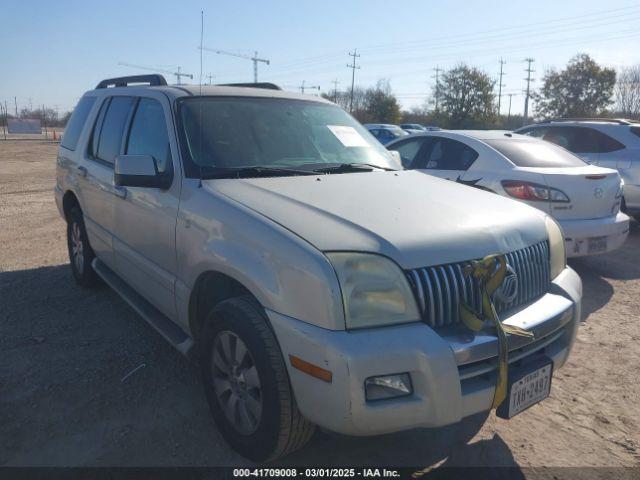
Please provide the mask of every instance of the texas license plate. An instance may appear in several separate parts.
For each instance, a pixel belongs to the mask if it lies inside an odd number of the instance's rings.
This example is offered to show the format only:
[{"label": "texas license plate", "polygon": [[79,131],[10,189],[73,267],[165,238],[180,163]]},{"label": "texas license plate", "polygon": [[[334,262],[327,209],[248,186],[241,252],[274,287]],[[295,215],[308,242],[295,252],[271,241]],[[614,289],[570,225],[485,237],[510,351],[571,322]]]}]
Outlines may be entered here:
[{"label": "texas license plate", "polygon": [[607,236],[602,236],[600,237],[594,237],[588,238],[588,247],[587,249],[588,253],[597,253],[606,251],[607,247]]},{"label": "texas license plate", "polygon": [[508,386],[507,396],[503,403],[498,407],[496,414],[500,417],[508,419],[518,414],[549,396],[552,378],[553,364],[549,358],[545,357],[538,361],[510,374]]}]

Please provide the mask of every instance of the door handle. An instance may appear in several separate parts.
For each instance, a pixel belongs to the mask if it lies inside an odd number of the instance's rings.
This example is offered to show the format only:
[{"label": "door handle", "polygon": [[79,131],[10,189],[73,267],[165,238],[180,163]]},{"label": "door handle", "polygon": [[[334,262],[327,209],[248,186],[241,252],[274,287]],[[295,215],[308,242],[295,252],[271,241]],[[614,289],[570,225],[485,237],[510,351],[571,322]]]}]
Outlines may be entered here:
[{"label": "door handle", "polygon": [[122,198],[122,199],[126,199],[127,195],[127,189],[124,187],[120,186],[116,186],[113,191],[115,196]]},{"label": "door handle", "polygon": [[84,178],[87,176],[88,171],[86,167],[82,166],[77,166],[76,169],[79,175]]}]

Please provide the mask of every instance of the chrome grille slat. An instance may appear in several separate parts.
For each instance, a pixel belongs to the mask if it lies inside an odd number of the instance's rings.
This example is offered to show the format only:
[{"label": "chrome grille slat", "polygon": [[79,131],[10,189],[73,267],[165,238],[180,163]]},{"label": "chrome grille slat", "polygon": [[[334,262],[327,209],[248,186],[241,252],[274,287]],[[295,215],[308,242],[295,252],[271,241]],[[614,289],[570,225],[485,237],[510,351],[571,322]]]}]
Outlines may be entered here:
[{"label": "chrome grille slat", "polygon": [[[457,263],[419,268],[407,272],[407,276],[415,293],[424,321],[432,327],[437,328],[458,323],[460,314],[459,304],[461,300],[480,311],[482,302],[477,281],[471,277],[465,277],[463,271],[468,262]],[[508,304],[495,300],[496,310],[500,313],[527,304],[545,294],[550,284],[548,242],[544,241],[526,248],[505,254],[507,260],[518,276],[518,292],[514,301]]]},{"label": "chrome grille slat", "polygon": [[450,323],[453,316],[453,302],[451,289],[444,267],[439,267],[438,270],[440,274],[443,285],[443,289],[444,293],[443,296],[445,299],[445,315],[442,320],[442,323],[446,325]]},{"label": "chrome grille slat", "polygon": [[453,288],[453,315],[449,322],[455,321],[455,319],[459,318],[459,300],[461,296],[458,287],[458,281],[454,272],[453,266],[449,264],[447,269],[450,281]]}]

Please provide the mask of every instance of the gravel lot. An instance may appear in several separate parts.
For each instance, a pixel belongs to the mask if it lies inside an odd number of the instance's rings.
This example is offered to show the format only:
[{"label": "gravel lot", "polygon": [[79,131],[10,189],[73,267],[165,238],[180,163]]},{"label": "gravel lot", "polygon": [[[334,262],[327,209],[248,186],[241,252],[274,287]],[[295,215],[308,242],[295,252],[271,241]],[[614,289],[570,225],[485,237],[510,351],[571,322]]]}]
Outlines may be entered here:
[{"label": "gravel lot", "polygon": [[[197,369],[174,350],[107,287],[85,291],[74,284],[68,265],[64,223],[58,215],[53,198],[56,144],[46,141],[0,141],[0,386],[0,465],[113,466],[180,466],[247,465],[246,461],[228,448],[214,426],[203,395]],[[584,279],[584,319],[569,363],[555,375],[550,398],[508,422],[491,416],[482,429],[469,441],[463,441],[463,430],[472,428],[473,420],[456,427],[434,430],[420,430],[371,438],[353,438],[319,432],[305,449],[285,459],[285,464],[430,466],[434,465],[579,466],[630,466],[640,464],[640,237],[640,226],[635,222],[625,248],[610,255],[570,262]],[[124,380],[125,375],[144,365]]]}]

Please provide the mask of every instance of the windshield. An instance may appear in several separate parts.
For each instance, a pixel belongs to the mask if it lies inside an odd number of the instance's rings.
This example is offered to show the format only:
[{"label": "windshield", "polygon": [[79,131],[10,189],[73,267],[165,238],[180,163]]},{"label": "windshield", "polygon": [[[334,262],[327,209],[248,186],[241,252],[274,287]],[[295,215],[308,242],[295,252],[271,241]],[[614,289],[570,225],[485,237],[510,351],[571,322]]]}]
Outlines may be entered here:
[{"label": "windshield", "polygon": [[401,168],[385,149],[369,133],[366,129],[340,108],[312,101],[250,97],[197,97],[181,100],[179,108],[179,114],[186,153],[197,167],[208,167],[228,169],[252,167],[302,169],[316,169],[335,164],[366,164],[388,168]]},{"label": "windshield", "polygon": [[522,167],[544,167],[548,168],[579,167],[587,165],[587,163],[563,148],[551,143],[545,141],[533,139],[514,139],[501,139],[485,140],[486,143],[501,153],[517,166]]}]

